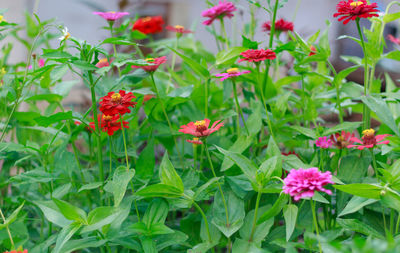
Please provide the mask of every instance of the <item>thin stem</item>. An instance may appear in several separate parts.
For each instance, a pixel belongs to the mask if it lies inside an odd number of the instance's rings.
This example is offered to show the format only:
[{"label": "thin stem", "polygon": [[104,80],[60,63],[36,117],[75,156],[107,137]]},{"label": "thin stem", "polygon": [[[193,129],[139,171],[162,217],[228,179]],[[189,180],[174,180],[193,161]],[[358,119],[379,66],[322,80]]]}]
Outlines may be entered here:
[{"label": "thin stem", "polygon": [[[225,198],[220,184],[218,180],[217,181],[217,185],[219,189],[223,203],[225,210],[227,227],[231,226],[230,225],[229,221],[229,217],[228,210]],[[209,162],[214,178],[217,178],[214,168],[213,164],[212,163],[211,157],[209,153],[207,142],[207,140],[204,141],[204,145],[206,152],[207,158]]]},{"label": "thin stem", "polygon": [[122,115],[119,114],[120,117],[121,129],[122,134],[123,138],[124,147],[126,163],[126,169],[128,172],[130,168],[129,163],[127,151],[126,138],[125,139],[124,127],[123,122]]},{"label": "thin stem", "polygon": [[[212,238],[210,233],[209,224],[207,218],[205,214],[201,208],[197,203],[193,201],[194,202],[192,202],[194,206],[200,213],[203,218],[205,224],[206,230],[208,237],[210,243],[212,243]],[[214,249],[211,250],[214,252]]]},{"label": "thin stem", "polygon": [[[6,228],[11,244],[13,250],[15,247],[15,246],[10,230],[8,225],[6,225]],[[7,222],[6,221],[5,216],[4,216],[2,211],[0,207],[0,213],[2,220],[3,218],[3,223]]]},{"label": "thin stem", "polygon": [[197,170],[197,144],[193,144],[193,154],[194,166],[194,170]]},{"label": "thin stem", "polygon": [[[175,70],[176,58],[176,54],[174,53],[172,57],[171,69],[173,73]],[[170,73],[169,77],[169,81],[167,85],[166,94],[170,93],[169,92],[170,84],[172,79],[172,75]],[[174,46],[175,51],[177,51],[179,43],[179,37],[178,35],[176,36],[175,47]]]},{"label": "thin stem", "polygon": [[144,55],[137,43],[134,43],[134,46],[137,53],[139,54],[140,58],[142,58],[142,59],[146,57]]},{"label": "thin stem", "polygon": [[396,223],[395,234],[397,234],[399,230],[400,222],[400,211],[398,214],[397,222]]},{"label": "thin stem", "polygon": [[[237,121],[238,123],[240,122],[239,117],[239,113],[242,120],[247,133],[247,135],[250,135],[248,130],[244,116],[241,108],[239,103],[237,91],[236,83],[234,79],[235,78],[231,78],[232,82],[234,94],[236,106],[237,112]],[[238,132],[240,133],[240,124],[238,124]]]},{"label": "thin stem", "polygon": [[208,93],[209,79],[208,79],[205,84],[205,110],[204,108],[205,112],[205,116],[207,119],[208,115]]},{"label": "thin stem", "polygon": [[[113,28],[113,23],[115,23],[110,21],[108,22],[109,24],[111,36],[112,37],[114,37]],[[117,45],[113,44],[112,43],[114,52],[114,56],[115,60],[117,57],[117,53],[116,46]],[[119,77],[121,77],[121,71],[119,66],[117,66],[117,70],[118,70]]]},{"label": "thin stem", "polygon": [[317,239],[319,247],[319,252],[322,253],[322,249],[319,237],[319,231],[317,218],[316,214],[315,205],[314,201],[310,199],[310,203],[313,217],[314,225],[316,231]]},{"label": "thin stem", "polygon": [[373,164],[373,168],[376,176],[378,175],[377,166],[375,155],[373,149],[374,148],[370,148],[369,150],[371,154]]},{"label": "thin stem", "polygon": [[112,139],[110,135],[109,138],[109,146],[110,144],[109,151],[109,157],[110,161],[109,166],[109,178],[112,174]]},{"label": "thin stem", "polygon": [[214,24],[212,24],[211,27],[212,30],[214,35],[218,51],[221,51],[221,47],[219,43],[218,34],[217,36],[216,30]]},{"label": "thin stem", "polygon": [[[335,86],[336,92],[336,96],[337,102],[336,102],[338,109],[339,115],[339,119],[340,123],[343,123],[343,114],[341,106],[340,93],[340,84],[338,81]],[[327,62],[334,76],[335,78],[337,74],[337,73],[331,62],[328,60]]]},{"label": "thin stem", "polygon": [[279,4],[279,0],[276,0],[275,3],[273,14],[273,17],[271,22],[271,26],[269,42],[269,48],[272,48],[274,35],[275,33],[275,25],[277,13],[278,8]]},{"label": "thin stem", "polygon": [[260,201],[262,193],[260,189],[259,188],[257,195],[256,204],[255,209],[253,222],[250,238],[250,243],[253,239],[253,238],[256,226],[257,221],[258,211]]},{"label": "thin stem", "polygon": [[382,212],[383,222],[385,234],[387,235],[387,234],[388,230],[387,232],[386,218],[385,213],[385,209],[382,205]]},{"label": "thin stem", "polygon": [[227,49],[229,48],[229,43],[227,34],[223,18],[220,19],[221,25],[221,29],[224,35],[225,43],[226,50]]}]

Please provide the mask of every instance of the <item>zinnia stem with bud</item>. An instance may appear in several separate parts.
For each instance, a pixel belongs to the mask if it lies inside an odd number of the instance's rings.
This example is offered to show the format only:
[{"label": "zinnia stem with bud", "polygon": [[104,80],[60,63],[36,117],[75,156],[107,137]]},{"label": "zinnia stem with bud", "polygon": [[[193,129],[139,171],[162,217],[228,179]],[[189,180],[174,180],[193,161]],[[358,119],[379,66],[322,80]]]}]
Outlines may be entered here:
[{"label": "zinnia stem with bud", "polygon": [[[193,201],[193,203],[194,207],[198,210],[203,218],[205,225],[206,230],[208,238],[210,243],[212,242],[212,240],[211,236],[208,222],[207,218],[205,214],[201,208],[197,203]],[[215,248],[212,248],[212,252],[215,252],[214,249]]]},{"label": "zinnia stem with bud", "polygon": [[[11,244],[13,250],[15,247],[13,239],[8,225],[6,225],[6,228]],[[0,207],[0,214],[3,221],[4,224],[6,221],[5,217]]]},{"label": "zinnia stem with bud", "polygon": [[260,189],[259,189],[257,193],[257,197],[255,209],[253,223],[250,237],[250,241],[254,240],[253,239],[254,234],[257,222],[258,210],[261,197],[262,193]]},{"label": "zinnia stem with bud", "polygon": [[226,50],[229,49],[229,43],[227,34],[223,18],[220,19],[221,25],[221,29],[224,35],[225,44]]}]

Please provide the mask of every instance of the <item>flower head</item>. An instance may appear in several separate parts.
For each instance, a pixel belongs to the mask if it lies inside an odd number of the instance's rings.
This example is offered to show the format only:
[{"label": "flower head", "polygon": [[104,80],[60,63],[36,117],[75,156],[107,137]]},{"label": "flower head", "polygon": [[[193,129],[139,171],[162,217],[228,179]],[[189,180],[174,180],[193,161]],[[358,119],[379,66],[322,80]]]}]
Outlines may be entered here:
[{"label": "flower head", "polygon": [[45,66],[45,60],[43,59],[39,59],[38,62],[38,66],[41,67]]},{"label": "flower head", "polygon": [[151,64],[152,65],[143,66],[139,66],[133,65],[132,68],[140,68],[146,71],[147,72],[155,72],[161,64],[165,63],[166,61],[167,60],[165,56],[161,56],[163,57],[155,58],[148,58],[145,60],[146,62]]},{"label": "flower head", "polygon": [[[294,25],[292,22],[284,20],[283,17],[275,22],[275,30],[279,32],[284,32],[293,31],[294,29]],[[263,31],[268,32],[271,30],[271,21],[268,21],[264,23],[262,27],[263,27]]]},{"label": "flower head", "polygon": [[384,144],[388,144],[389,140],[382,141],[388,136],[390,136],[389,134],[379,135],[375,135],[375,130],[373,129],[367,129],[362,132],[363,136],[362,137],[362,141],[355,137],[352,137],[350,140],[359,144],[361,145],[353,144],[351,144],[346,147],[350,148],[353,147],[357,147],[357,149],[362,150],[365,148],[372,148],[376,146],[377,145]]},{"label": "flower head", "polygon": [[185,140],[188,142],[196,145],[200,145],[204,143],[198,138],[194,137],[196,138],[194,138],[191,140]]},{"label": "flower head", "polygon": [[[102,114],[104,115],[98,115],[98,119],[99,125],[103,132],[107,132],[108,135],[111,136],[113,135],[115,131],[120,130],[121,128],[120,116],[118,114],[116,115],[106,115]],[[95,123],[90,121],[89,125],[94,131],[95,129]],[[127,121],[123,121],[123,124],[124,128],[129,128],[128,123]]]},{"label": "flower head", "polygon": [[177,25],[173,26],[166,26],[166,29],[170,31],[175,32],[179,35],[180,33],[180,35],[189,33],[193,33],[193,31],[185,29],[185,27],[180,25]]},{"label": "flower head", "polygon": [[268,60],[272,60],[276,58],[276,56],[275,52],[269,49],[266,50],[262,49],[252,50],[254,49],[250,49],[245,51],[240,54],[243,58],[238,61],[239,62],[245,61],[252,62],[258,62]]},{"label": "flower head", "polygon": [[331,135],[330,138],[331,142],[338,148],[341,149],[346,148],[349,146],[347,145],[353,144],[352,138],[354,138],[354,133],[347,132],[343,131],[340,132],[342,133],[336,133]]},{"label": "flower head", "polygon": [[107,58],[102,58],[102,60],[101,58],[95,66],[99,68],[107,67],[111,65],[110,64]]},{"label": "flower head", "polygon": [[308,56],[311,56],[317,54],[317,50],[315,46],[313,45],[311,45],[310,48],[310,52]]},{"label": "flower head", "polygon": [[205,119],[203,120],[198,121],[194,122],[191,122],[186,125],[182,125],[180,130],[178,131],[183,133],[192,135],[198,138],[202,137],[206,137],[213,133],[217,131],[224,125],[223,122],[219,124],[220,120],[217,121],[213,123],[211,127],[209,127],[210,123],[210,119]]},{"label": "flower head", "polygon": [[317,139],[315,143],[317,147],[319,147],[325,149],[326,149],[332,146],[332,141],[325,136],[323,137],[321,137]]},{"label": "flower head", "polygon": [[132,94],[134,93],[130,92],[126,93],[123,89],[118,92],[120,93],[110,92],[105,96],[101,98],[99,111],[100,110],[103,114],[108,115],[114,115],[118,114],[123,115],[130,112],[130,111],[129,107],[133,107],[137,104],[136,102],[132,102],[132,99],[137,98]]},{"label": "flower head", "polygon": [[61,41],[63,41],[69,39],[71,35],[68,31],[68,29],[69,28],[65,27],[64,28],[62,31],[63,35],[58,39]]},{"label": "flower head", "polygon": [[222,1],[219,1],[219,4],[214,6],[213,7],[202,12],[202,16],[210,19],[204,21],[203,24],[208,26],[212,24],[214,20],[218,19],[222,19],[225,17],[231,18],[234,17],[233,12],[237,10],[235,6],[232,2],[228,2],[226,0]]},{"label": "flower head", "polygon": [[114,21],[123,17],[124,16],[129,15],[129,13],[127,12],[116,12],[110,11],[112,12],[93,12],[93,14],[98,15],[105,19],[105,20],[114,22]]},{"label": "flower head", "polygon": [[232,69],[228,69],[226,73],[224,73],[216,74],[216,77],[223,77],[219,80],[222,81],[223,81],[229,78],[234,78],[241,75],[251,73],[251,71],[239,71],[239,69],[237,68],[230,68]]},{"label": "flower head", "polygon": [[143,100],[143,104],[145,104],[145,103],[153,98],[154,98],[156,97],[152,94],[146,94],[145,96],[144,94]]},{"label": "flower head", "polygon": [[3,253],[28,253],[28,251],[26,248],[25,251],[22,247],[21,245],[17,250],[7,251]]},{"label": "flower head", "polygon": [[347,24],[350,20],[355,20],[358,18],[363,18],[376,17],[378,16],[377,11],[378,13],[377,7],[378,7],[376,3],[373,3],[369,5],[366,0],[348,0],[346,1],[340,1],[337,5],[337,11],[338,12],[333,15],[335,17],[339,17],[338,22],[343,21],[343,25]]},{"label": "flower head", "polygon": [[391,41],[391,42],[400,46],[400,38],[397,38],[390,34],[386,37]]},{"label": "flower head", "polygon": [[134,24],[132,30],[137,30],[145,34],[153,34],[158,33],[162,31],[162,26],[164,23],[164,21],[162,17],[160,16],[155,16],[153,17],[149,17],[139,18]]},{"label": "flower head", "polygon": [[[94,125],[92,126],[89,122],[89,126],[86,126],[85,129],[86,130],[90,132],[92,132],[92,130],[95,130]],[[80,126],[82,123],[81,121],[75,120],[74,123],[76,126]]]},{"label": "flower head", "polygon": [[295,201],[306,198],[314,196],[315,191],[326,192],[328,195],[333,193],[329,190],[322,187],[328,184],[333,184],[331,172],[329,171],[323,173],[319,171],[317,167],[313,167],[308,169],[299,168],[298,170],[292,169],[284,180],[283,192],[293,197]]}]

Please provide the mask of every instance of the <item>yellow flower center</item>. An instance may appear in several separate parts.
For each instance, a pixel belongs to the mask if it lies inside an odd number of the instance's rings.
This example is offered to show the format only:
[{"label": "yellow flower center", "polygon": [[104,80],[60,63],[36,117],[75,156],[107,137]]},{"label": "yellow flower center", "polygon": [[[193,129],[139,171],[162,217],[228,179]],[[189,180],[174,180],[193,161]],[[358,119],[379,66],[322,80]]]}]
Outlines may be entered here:
[{"label": "yellow flower center", "polygon": [[6,71],[4,67],[2,68],[1,68],[0,72],[0,76],[2,76],[6,74]]},{"label": "yellow flower center", "polygon": [[227,70],[227,73],[232,74],[236,73],[240,70],[237,68],[231,68]]},{"label": "yellow flower center", "polygon": [[197,121],[193,124],[198,127],[201,126],[205,126],[205,120],[200,120],[202,121]]},{"label": "yellow flower center", "polygon": [[193,138],[193,141],[199,141],[199,138]]},{"label": "yellow flower center", "polygon": [[149,62],[153,62],[156,60],[153,58],[148,58],[144,61]]},{"label": "yellow flower center", "polygon": [[99,63],[107,63],[108,61],[108,59],[107,58],[103,58],[99,60]]},{"label": "yellow flower center", "polygon": [[69,37],[70,39],[71,34],[68,32],[64,35],[64,39],[67,40]]},{"label": "yellow flower center", "polygon": [[178,29],[184,29],[184,26],[179,25],[175,25],[175,28]]},{"label": "yellow flower center", "polygon": [[375,133],[375,130],[373,129],[367,129],[362,132],[364,138],[365,137],[373,137]]},{"label": "yellow flower center", "polygon": [[146,17],[142,19],[143,22],[147,22],[151,20],[153,18],[149,17]]},{"label": "yellow flower center", "polygon": [[114,93],[111,97],[111,102],[115,102],[113,103],[118,102],[121,100],[121,95],[118,93]]},{"label": "yellow flower center", "polygon": [[107,115],[103,115],[102,119],[103,117],[103,121],[111,121],[112,120],[112,116]]},{"label": "yellow flower center", "polygon": [[113,11],[111,11],[107,13],[115,14],[117,12]]},{"label": "yellow flower center", "polygon": [[350,3],[350,6],[354,8],[355,8],[363,4],[363,2],[361,1],[357,1]]},{"label": "yellow flower center", "polygon": [[6,22],[5,18],[3,17],[5,16],[0,15],[0,22],[4,22],[2,21]]}]

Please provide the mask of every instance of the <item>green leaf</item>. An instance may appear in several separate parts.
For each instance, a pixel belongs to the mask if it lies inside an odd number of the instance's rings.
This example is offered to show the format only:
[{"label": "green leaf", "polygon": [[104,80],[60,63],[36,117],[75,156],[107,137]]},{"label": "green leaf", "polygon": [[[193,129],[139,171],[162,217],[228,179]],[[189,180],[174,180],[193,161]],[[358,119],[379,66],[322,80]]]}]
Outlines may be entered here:
[{"label": "green leaf", "polygon": [[240,53],[246,50],[246,48],[242,47],[231,47],[231,48],[223,50],[217,53],[216,58],[216,65],[230,65],[234,64]]},{"label": "green leaf", "polygon": [[263,125],[262,120],[262,104],[258,101],[251,100],[251,103],[252,113],[248,118],[246,121],[247,122],[251,122],[250,124],[246,122],[247,126],[250,136],[254,136],[260,132],[262,128]]},{"label": "green leaf", "polygon": [[366,174],[371,161],[370,157],[361,157],[354,155],[350,155],[342,158],[340,162],[339,169],[338,177],[342,180],[347,183],[360,183],[365,176]]},{"label": "green leaf", "polygon": [[356,66],[352,66],[340,71],[334,78],[332,85],[332,86],[337,87],[335,86],[340,86],[343,80],[344,79],[350,74],[359,68],[359,67],[357,64]]},{"label": "green leaf", "polygon": [[83,225],[78,222],[74,222],[72,223],[66,227],[63,228],[58,235],[56,243],[56,246],[52,252],[53,253],[60,253],[62,248],[80,228]]},{"label": "green leaf", "polygon": [[[261,243],[269,233],[272,226],[273,226],[274,222],[274,218],[270,216],[270,218],[260,223],[257,223],[254,232],[253,237],[251,240],[255,243]],[[243,225],[239,232],[241,238],[247,241],[250,241],[251,234],[252,233],[255,211],[254,209],[247,214]],[[259,208],[257,216],[257,220],[259,220],[263,214],[269,210],[270,210],[271,206],[270,205],[266,205]]]},{"label": "green leaf", "polygon": [[301,134],[306,136],[314,140],[318,137],[317,136],[315,132],[314,130],[313,132],[313,130],[309,128],[305,128],[300,126],[292,126],[288,127],[290,128]]},{"label": "green leaf", "polygon": [[106,39],[100,44],[109,44],[126,45],[136,45],[137,43],[130,41],[122,37],[111,37]]},{"label": "green leaf", "polygon": [[193,196],[193,200],[197,201],[199,200],[198,198],[202,192],[210,189],[216,186],[218,181],[221,178],[217,177],[213,177],[213,178],[209,180],[209,181],[198,188],[195,192]]},{"label": "green leaf", "polygon": [[[241,154],[243,152],[253,143],[254,139],[254,137],[253,136],[249,136],[241,135],[229,149],[230,152],[233,152]],[[226,156],[225,156],[222,163],[221,167],[221,171],[225,171],[232,167],[234,165],[234,161],[233,161],[229,158]]]},{"label": "green leaf", "polygon": [[56,204],[52,201],[34,201],[33,203],[39,207],[42,211],[47,220],[56,225],[61,227],[65,227],[69,225],[71,221],[65,218]]},{"label": "green leaf", "polygon": [[243,48],[245,49],[241,51],[245,51],[247,49],[258,49],[258,42],[254,41],[253,41],[249,39],[243,35],[242,36],[242,40],[243,38],[242,44]]},{"label": "green leaf", "polygon": [[158,223],[162,223],[162,225],[165,221],[169,211],[169,207],[168,202],[163,199],[154,199],[150,204],[147,209],[143,217],[143,222],[147,227],[151,227],[151,225]]},{"label": "green leaf", "polygon": [[60,252],[67,253],[75,252],[75,251],[83,249],[87,250],[90,248],[98,248],[103,245],[108,241],[106,240],[101,240],[100,241],[98,237],[92,236],[94,237],[88,237],[83,239],[73,240],[68,241],[61,250]]},{"label": "green leaf", "polygon": [[383,21],[384,23],[388,23],[396,20],[400,18],[400,12],[395,12],[397,13],[386,13],[383,17]]},{"label": "green leaf", "polygon": [[296,223],[297,216],[298,212],[298,207],[295,205],[291,204],[286,206],[285,207],[283,210],[284,217],[286,225],[286,241],[289,241],[292,234],[294,230]]},{"label": "green leaf", "polygon": [[80,60],[75,60],[71,62],[74,66],[84,71],[91,71],[99,69],[95,66],[87,62]]},{"label": "green leaf", "polygon": [[43,100],[48,102],[50,103],[59,102],[64,98],[60,95],[56,94],[41,94],[37,95],[33,95],[24,100],[26,101],[41,101]]},{"label": "green leaf", "polygon": [[353,195],[370,199],[380,199],[380,193],[382,189],[382,187],[374,185],[368,184],[364,184],[358,183],[358,184],[338,185],[334,185],[332,186],[339,190]]},{"label": "green leaf", "polygon": [[170,161],[168,155],[167,151],[163,157],[160,167],[159,174],[161,183],[168,185],[173,186],[179,189],[183,192],[184,188],[182,180],[178,174],[177,173],[173,165]]},{"label": "green leaf", "polygon": [[76,221],[82,224],[86,224],[87,216],[85,211],[79,208],[72,205],[67,202],[53,198],[53,201],[57,206],[64,217],[70,220]]},{"label": "green leaf", "polygon": [[377,199],[369,199],[356,196],[353,196],[346,206],[341,212],[338,216],[338,217],[342,216],[356,212],[365,206],[372,204],[378,201]]},{"label": "green leaf", "polygon": [[182,58],[185,63],[191,67],[194,72],[200,76],[205,79],[208,79],[210,76],[210,74],[208,70],[200,64],[188,57],[169,47],[168,47],[170,50],[174,52]]},{"label": "green leaf", "polygon": [[105,207],[99,207],[89,212],[87,220],[88,225],[84,227],[80,233],[82,234],[85,233],[100,229],[106,225],[111,224],[120,214],[120,210],[119,210],[115,207],[103,206]]},{"label": "green leaf", "polygon": [[396,50],[397,51],[392,51],[384,55],[383,57],[386,58],[398,61],[400,61],[400,51]]},{"label": "green leaf", "polygon": [[96,189],[102,185],[104,183],[100,182],[92,182],[94,183],[90,183],[82,186],[78,191],[78,193],[85,190],[89,190]]},{"label": "green leaf", "polygon": [[368,236],[372,236],[380,239],[384,239],[384,236],[383,236],[377,231],[368,225],[357,220],[353,219],[343,219],[337,218],[336,220],[339,225],[345,229],[352,231],[356,231],[357,232]]},{"label": "green leaf", "polygon": [[336,126],[327,129],[323,132],[322,136],[327,136],[341,131],[344,130],[348,132],[352,132],[362,124],[362,122],[344,122],[344,123],[336,125]]},{"label": "green leaf", "polygon": [[128,171],[125,166],[119,166],[115,171],[113,175],[112,181],[110,181],[105,185],[104,190],[108,192],[113,194],[114,198],[114,206],[117,207],[121,202],[125,194],[128,185],[134,176],[135,172],[134,170],[130,170]]},{"label": "green leaf", "polygon": [[64,51],[62,51],[51,49],[43,49],[43,55],[41,57],[45,58],[60,59],[67,59],[72,58],[72,55]]},{"label": "green leaf", "polygon": [[157,197],[170,198],[177,198],[183,196],[183,191],[175,187],[169,185],[163,184],[154,184],[156,185],[145,186],[147,187],[141,189],[136,192],[136,195],[139,196],[146,198],[153,198]]},{"label": "green leaf", "polygon": [[275,216],[279,214],[282,209],[286,204],[288,202],[289,196],[285,194],[281,194],[277,200],[275,202],[273,206],[258,219],[257,224],[260,224]]},{"label": "green leaf", "polygon": [[260,178],[257,178],[260,185],[264,185],[266,181],[267,183],[271,177],[276,176],[278,177],[282,175],[282,161],[280,153],[278,156],[275,156],[271,157],[265,161],[260,165],[259,171],[263,172],[263,177],[260,182]]},{"label": "green leaf", "polygon": [[136,164],[136,176],[135,178],[140,180],[144,182],[148,182],[153,176],[154,172],[155,161],[154,144],[154,140],[149,140],[151,141],[148,141],[146,146],[140,154]]},{"label": "green leaf", "polygon": [[68,120],[73,119],[72,111],[67,111],[69,112],[60,112],[50,116],[49,117],[43,116],[38,117],[34,119],[37,123],[40,126],[47,127],[55,123],[57,123],[63,120]]},{"label": "green leaf", "polygon": [[362,96],[361,99],[363,102],[365,104],[376,114],[381,121],[385,124],[398,136],[400,136],[400,134],[399,130],[390,110],[385,101],[380,98],[378,98],[370,96],[366,97],[367,96]]},{"label": "green leaf", "polygon": [[245,240],[238,238],[237,238],[234,243],[232,249],[232,253],[246,253],[244,252],[253,253],[266,253],[268,252],[264,250],[259,247],[256,243]]},{"label": "green leaf", "polygon": [[4,227],[8,226],[14,222],[16,220],[19,213],[24,205],[25,202],[21,204],[18,208],[14,210],[10,216],[5,220],[3,224],[0,224],[0,230],[4,225]]},{"label": "green leaf", "polygon": [[382,191],[380,196],[381,200],[381,203],[385,206],[393,209],[399,212],[400,212],[400,195],[396,192],[390,189],[385,189],[387,190]]}]

